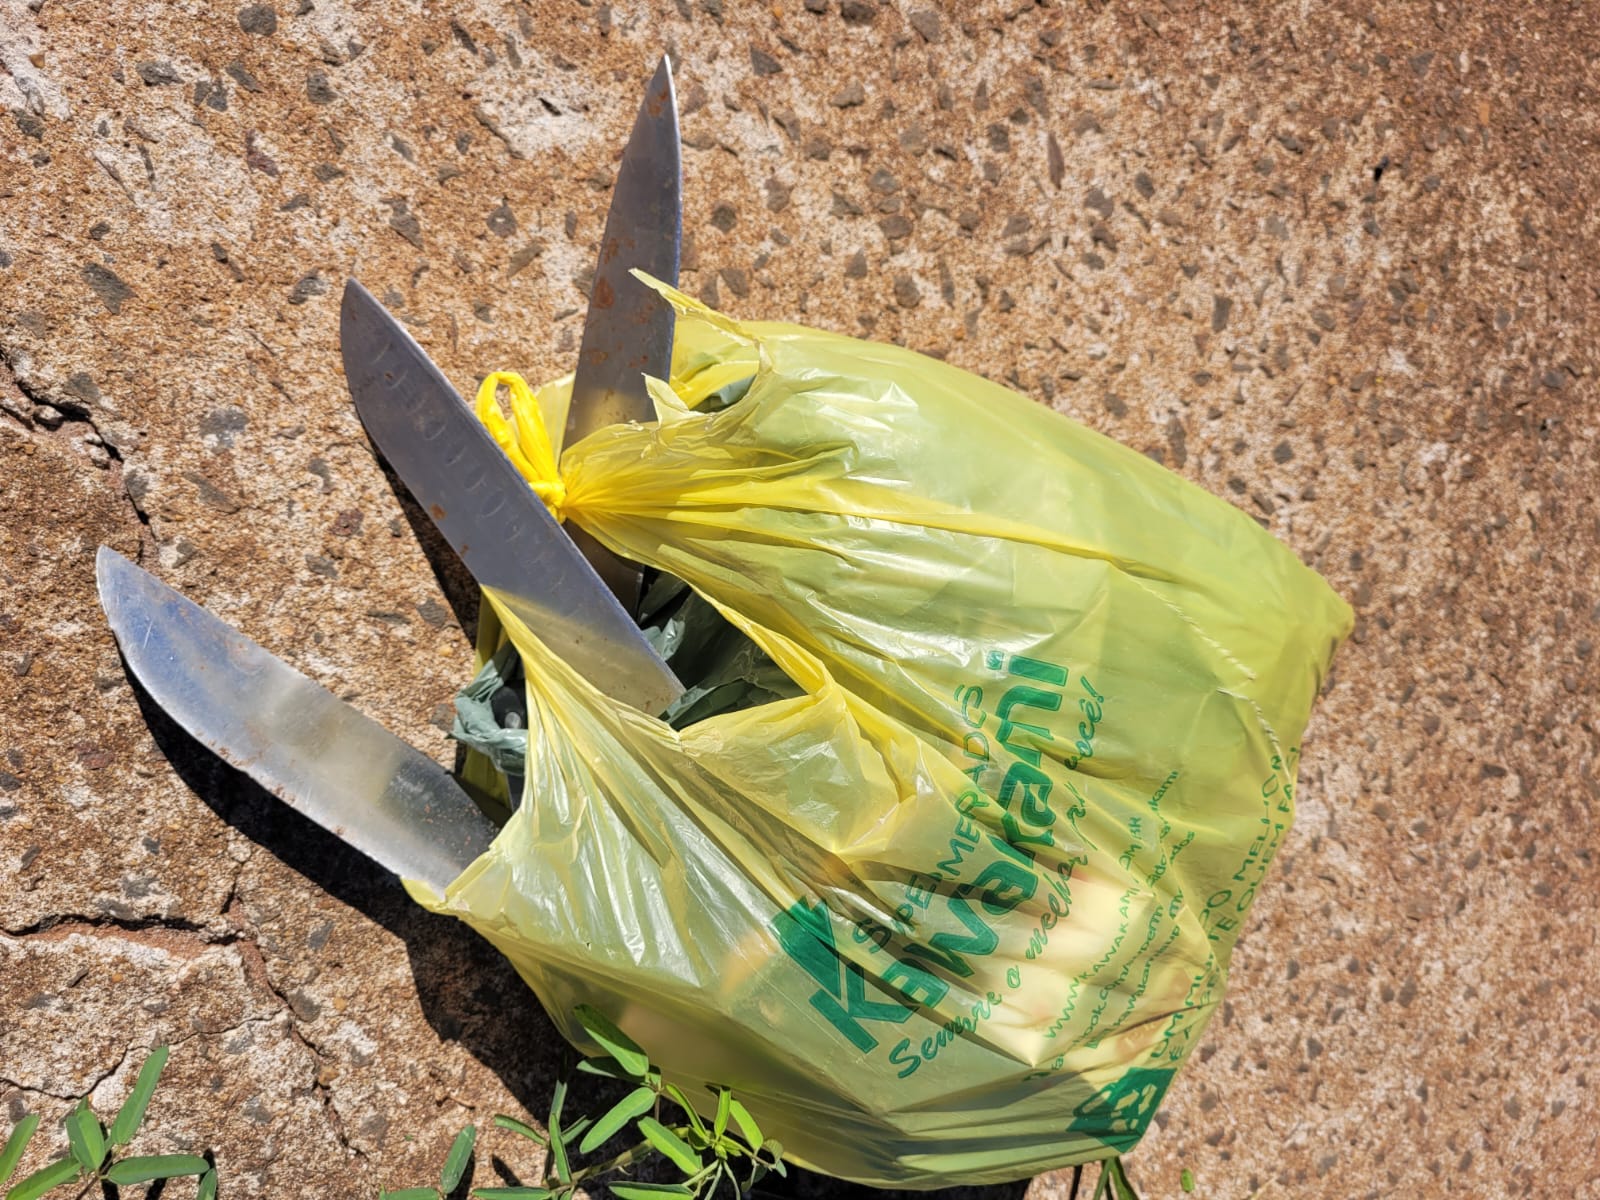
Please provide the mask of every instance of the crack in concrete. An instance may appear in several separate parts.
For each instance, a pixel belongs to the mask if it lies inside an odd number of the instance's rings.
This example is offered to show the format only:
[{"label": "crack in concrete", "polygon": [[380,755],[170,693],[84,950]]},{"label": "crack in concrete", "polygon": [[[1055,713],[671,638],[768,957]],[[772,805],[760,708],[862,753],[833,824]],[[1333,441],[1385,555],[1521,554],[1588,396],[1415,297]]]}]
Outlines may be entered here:
[{"label": "crack in concrete", "polygon": [[133,918],[68,913],[48,915],[28,925],[0,927],[0,934],[20,940],[44,936],[57,940],[79,932],[92,936],[106,936],[99,931],[112,930],[128,934],[136,934],[155,931],[193,936],[206,946],[231,946],[242,940],[244,935],[236,930],[222,930],[187,919],[157,916]]},{"label": "crack in concrete", "polygon": [[38,419],[37,409],[50,409],[62,416],[63,423],[86,424],[94,434],[97,444],[103,448],[111,460],[122,463],[122,454],[115,445],[105,440],[88,406],[80,402],[59,398],[46,398],[18,373],[4,350],[0,348],[0,360],[9,375],[9,380],[21,395],[34,405],[34,412],[25,416],[12,412],[30,424],[38,424],[49,430],[53,427]]},{"label": "crack in concrete", "polygon": [[[303,1027],[296,1015],[292,999],[275,983],[257,937],[241,928],[220,929],[184,918],[151,917],[131,918],[58,913],[24,926],[0,928],[0,933],[13,939],[46,938],[57,940],[77,933],[95,936],[136,935],[152,933],[183,936],[205,947],[236,947],[242,950],[240,967],[247,981],[254,977],[275,1000],[290,1034],[312,1057],[318,1068],[308,1088],[326,1115],[334,1135],[344,1150],[365,1161],[367,1153],[351,1142],[323,1071],[334,1059]],[[248,1024],[273,1023],[277,1017],[248,1017],[221,1030],[199,1030],[166,1044],[171,1048],[200,1036],[223,1037]],[[126,1045],[115,1066],[97,1076],[82,1095],[88,1095],[105,1080],[119,1071],[134,1047]],[[76,1101],[80,1096],[24,1086],[1,1076],[0,1083],[66,1101]],[[240,866],[221,909],[225,918],[236,895]]]},{"label": "crack in concrete", "polygon": [[219,913],[225,921],[234,921],[232,911],[238,901],[238,894],[240,882],[245,868],[248,864],[252,855],[247,852],[244,858],[236,862],[229,883],[227,891],[217,907]]},{"label": "crack in concrete", "polygon": [[237,943],[247,979],[256,982],[274,997],[287,1021],[288,1033],[309,1053],[318,1068],[308,1087],[309,1092],[319,1103],[337,1140],[346,1151],[363,1160],[367,1158],[366,1152],[351,1143],[341,1114],[334,1103],[330,1083],[324,1077],[325,1068],[334,1060],[302,1027],[291,998],[274,980],[258,941],[252,937],[241,935]]},{"label": "crack in concrete", "polygon": [[335,1137],[344,1149],[364,1161],[367,1156],[364,1151],[351,1143],[344,1125],[344,1121],[333,1100],[330,1085],[323,1077],[323,1068],[331,1061],[330,1057],[301,1026],[294,1011],[293,1003],[272,979],[263,956],[261,957],[262,977],[268,988],[281,1004],[288,1019],[288,1028],[292,1037],[309,1052],[319,1067],[309,1089],[325,1113]]},{"label": "crack in concrete", "polygon": [[19,1082],[6,1076],[0,1075],[0,1088],[5,1088],[28,1095],[43,1096],[70,1103],[76,1102],[81,1096],[73,1094],[66,1094],[54,1091],[44,1087],[36,1087]]},{"label": "crack in concrete", "polygon": [[[235,947],[241,951],[240,966],[247,982],[254,979],[275,999],[278,1015],[247,1018],[220,1030],[198,1030],[166,1044],[174,1048],[197,1036],[223,1037],[249,1024],[273,1024],[281,1014],[291,1037],[309,1053],[318,1068],[307,1089],[318,1101],[338,1142],[348,1152],[365,1161],[367,1153],[351,1142],[324,1071],[334,1058],[302,1026],[290,997],[274,980],[257,936],[243,927],[221,928],[186,918],[153,916],[136,918],[78,914],[52,914],[28,925],[0,927],[0,934],[19,940],[34,938],[62,939],[76,933],[100,937],[130,935],[134,941],[146,934],[177,935],[204,947]],[[234,924],[230,914],[236,904],[245,862],[238,864],[218,910],[223,920]],[[120,1069],[134,1047],[125,1047],[117,1064],[93,1080],[89,1092]],[[77,1097],[43,1089],[28,1089],[0,1076],[0,1083],[71,1102]]]},{"label": "crack in concrete", "polygon": [[84,1092],[85,1096],[92,1095],[99,1085],[119,1072],[126,1062],[132,1050],[131,1043],[124,1045],[123,1051],[115,1065],[102,1073],[92,1081]]},{"label": "crack in concrete", "polygon": [[107,1079],[115,1075],[122,1069],[133,1049],[132,1043],[125,1045],[115,1064],[96,1075],[86,1087],[79,1091],[65,1093],[52,1090],[46,1087],[36,1087],[24,1084],[4,1076],[0,1076],[0,1084],[21,1092],[44,1096],[74,1104],[81,1099],[89,1096]]},{"label": "crack in concrete", "polygon": [[[101,467],[111,475],[114,487],[128,503],[141,528],[137,561],[143,564],[147,543],[155,544],[149,515],[136,498],[127,478],[126,459],[117,445],[102,433],[89,406],[81,402],[60,398],[48,399],[19,375],[4,347],[0,347],[1,385],[8,383],[34,408],[26,413],[13,404],[3,404],[4,411],[30,431],[40,428],[52,436],[72,440],[70,425],[86,425],[93,436],[92,445],[105,452],[107,462]],[[60,415],[61,421],[51,425],[37,419],[40,408],[51,410]],[[0,385],[0,400],[5,389]]]}]

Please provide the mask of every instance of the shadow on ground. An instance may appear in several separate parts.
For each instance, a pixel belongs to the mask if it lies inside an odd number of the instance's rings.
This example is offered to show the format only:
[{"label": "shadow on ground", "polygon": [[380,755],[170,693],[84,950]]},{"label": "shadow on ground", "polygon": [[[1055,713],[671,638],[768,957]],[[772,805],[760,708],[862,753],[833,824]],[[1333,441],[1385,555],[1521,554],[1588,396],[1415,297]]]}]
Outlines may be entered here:
[{"label": "shadow on ground", "polygon": [[424,554],[456,621],[470,641],[475,641],[480,603],[480,593],[475,579],[421,505],[375,444],[368,439],[368,444]]}]

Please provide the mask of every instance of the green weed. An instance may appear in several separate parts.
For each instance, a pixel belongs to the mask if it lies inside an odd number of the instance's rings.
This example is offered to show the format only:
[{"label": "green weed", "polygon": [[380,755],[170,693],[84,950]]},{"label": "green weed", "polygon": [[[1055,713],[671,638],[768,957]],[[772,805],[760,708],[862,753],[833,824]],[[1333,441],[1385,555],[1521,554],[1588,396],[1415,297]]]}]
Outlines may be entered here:
[{"label": "green weed", "polygon": [[[543,1181],[537,1186],[469,1186],[479,1130],[470,1124],[454,1139],[435,1185],[380,1191],[380,1200],[445,1200],[467,1183],[473,1200],[572,1200],[579,1188],[602,1182],[618,1200],[713,1200],[724,1187],[736,1198],[747,1197],[767,1174],[787,1175],[781,1143],[764,1136],[750,1112],[727,1086],[711,1087],[715,1115],[704,1119],[679,1086],[666,1082],[641,1048],[596,1009],[580,1005],[576,1018],[606,1054],[578,1062],[576,1070],[632,1084],[624,1096],[597,1118],[569,1119],[564,1110],[570,1082],[563,1078],[555,1088],[543,1131],[507,1114],[492,1117],[493,1128],[537,1144],[544,1152]],[[115,1196],[119,1187],[185,1177],[198,1177],[196,1200],[214,1200],[218,1186],[217,1169],[205,1158],[193,1155],[129,1155],[122,1152],[141,1127],[169,1051],[165,1045],[154,1050],[141,1067],[132,1090],[107,1128],[83,1098],[63,1120],[68,1153],[18,1181],[4,1193],[4,1200],[36,1200],[62,1185],[78,1184],[80,1197],[98,1183],[105,1194]],[[9,1182],[41,1122],[38,1114],[26,1114],[0,1147],[0,1188]],[[1139,1200],[1118,1157],[1104,1160],[1090,1200]],[[670,1182],[643,1182],[628,1178],[629,1172],[648,1160],[668,1165],[679,1178]],[[589,1157],[620,1136],[631,1145],[602,1160]],[[1085,1170],[1075,1167],[1069,1195],[1076,1200]],[[1185,1193],[1194,1190],[1193,1176],[1186,1170],[1180,1183]]]},{"label": "green weed", "polygon": [[[5,1192],[5,1200],[36,1200],[55,1188],[72,1182],[80,1185],[80,1196],[96,1183],[110,1196],[121,1186],[186,1177],[198,1177],[197,1200],[213,1200],[217,1187],[216,1169],[204,1158],[193,1155],[126,1155],[121,1152],[139,1130],[169,1052],[166,1046],[156,1048],[142,1065],[132,1090],[107,1129],[84,1097],[63,1120],[68,1153],[22,1179]],[[26,1114],[12,1130],[0,1151],[0,1187],[7,1185],[41,1123],[38,1114]]]},{"label": "green weed", "polygon": [[[540,1186],[472,1187],[469,1194],[476,1200],[569,1200],[581,1185],[626,1172],[646,1160],[664,1159],[682,1180],[657,1184],[614,1178],[607,1187],[620,1200],[709,1200],[726,1185],[735,1197],[746,1195],[768,1173],[786,1174],[780,1143],[763,1135],[747,1108],[725,1087],[714,1087],[715,1115],[708,1122],[677,1085],[665,1082],[644,1051],[599,1011],[580,1005],[575,1016],[606,1055],[581,1061],[576,1069],[631,1084],[631,1089],[599,1118],[566,1119],[567,1079],[557,1082],[543,1132],[504,1113],[492,1118],[494,1127],[538,1144],[545,1152],[544,1178]],[[382,1191],[380,1200],[439,1200],[458,1189],[472,1158],[477,1129],[469,1124],[453,1142],[437,1185]],[[621,1135],[634,1144],[603,1161],[579,1162]]]}]

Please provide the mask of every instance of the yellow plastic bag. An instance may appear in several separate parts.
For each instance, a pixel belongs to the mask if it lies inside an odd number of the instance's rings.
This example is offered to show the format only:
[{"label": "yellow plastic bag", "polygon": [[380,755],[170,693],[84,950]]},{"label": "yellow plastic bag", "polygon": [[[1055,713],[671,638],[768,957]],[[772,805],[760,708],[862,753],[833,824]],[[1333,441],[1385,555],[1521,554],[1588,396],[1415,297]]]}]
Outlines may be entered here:
[{"label": "yellow plastic bag", "polygon": [[[582,1002],[604,1010],[692,1097],[729,1084],[793,1162],[874,1185],[925,1187],[1010,1180],[1131,1148],[1222,996],[1231,946],[1291,819],[1300,734],[1351,611],[1317,576],[1243,514],[1137,454],[994,384],[905,350],[781,324],[737,324],[665,288],[680,313],[672,383],[653,382],[659,424],[604,428],[561,456],[561,509],[615,551],[687,581],[785,670],[804,694],[704,720],[681,731],[611,702],[574,673],[488,594],[480,651],[513,641],[526,669],[529,706],[525,800],[491,849],[428,907],[460,916],[508,955],[569,1039],[588,1044],[570,1013]],[[563,427],[569,380],[520,398],[515,426],[485,410],[503,445]],[[742,398],[705,412],[705,399],[754,376]]]}]

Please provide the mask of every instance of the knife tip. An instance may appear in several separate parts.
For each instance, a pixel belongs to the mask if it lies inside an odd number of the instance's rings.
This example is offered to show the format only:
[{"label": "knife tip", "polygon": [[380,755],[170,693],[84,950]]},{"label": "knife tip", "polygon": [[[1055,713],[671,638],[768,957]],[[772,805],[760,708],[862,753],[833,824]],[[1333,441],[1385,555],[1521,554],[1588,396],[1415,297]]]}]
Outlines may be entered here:
[{"label": "knife tip", "polygon": [[673,126],[677,126],[677,106],[673,73],[670,57],[664,54],[651,78],[646,90],[646,99],[642,109],[653,120],[660,120],[669,115]]},{"label": "knife tip", "polygon": [[348,316],[359,308],[377,304],[376,298],[354,277],[347,277],[341,299],[341,316]]},{"label": "knife tip", "polygon": [[386,312],[372,294],[353,276],[346,279],[340,306],[340,344],[344,370],[348,380],[355,365],[352,361],[351,345],[356,339],[357,328],[365,322],[371,320],[375,311]]},{"label": "knife tip", "polygon": [[148,574],[122,554],[105,545],[100,545],[97,550],[95,567],[97,598],[111,628],[120,637],[127,596],[141,590],[141,576],[149,578]]},{"label": "knife tip", "polygon": [[108,587],[121,566],[130,565],[125,557],[109,547],[102,544],[97,548],[95,569],[97,586],[102,607],[105,607]]}]

